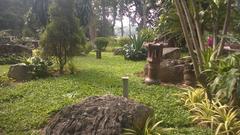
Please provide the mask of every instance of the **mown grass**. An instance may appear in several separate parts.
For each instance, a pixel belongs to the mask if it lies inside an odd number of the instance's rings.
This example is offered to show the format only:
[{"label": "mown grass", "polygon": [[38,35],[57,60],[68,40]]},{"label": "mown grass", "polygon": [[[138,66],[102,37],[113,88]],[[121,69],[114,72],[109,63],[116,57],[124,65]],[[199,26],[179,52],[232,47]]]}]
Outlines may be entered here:
[{"label": "mown grass", "polygon": [[9,65],[0,65],[0,76],[7,73],[9,68]]},{"label": "mown grass", "polygon": [[39,130],[44,127],[50,118],[54,114],[65,106],[80,102],[83,99],[89,96],[96,95],[112,94],[117,95],[121,95],[122,89],[121,76],[130,76],[129,88],[130,90],[130,98],[150,106],[154,109],[157,119],[164,121],[161,126],[175,128],[176,130],[169,134],[180,135],[205,135],[209,133],[207,129],[203,129],[193,126],[188,118],[190,116],[188,111],[184,109],[179,100],[174,94],[181,93],[180,89],[174,87],[152,86],[148,86],[142,83],[143,79],[136,76],[135,73],[143,70],[145,62],[137,62],[125,61],[121,56],[113,56],[112,53],[103,53],[103,60],[96,60],[93,53],[86,57],[79,57],[74,60],[79,71],[76,75],[67,75],[56,78],[50,78],[28,82],[14,86],[4,88],[0,88],[0,135],[2,129],[4,134],[15,135],[39,134]]}]

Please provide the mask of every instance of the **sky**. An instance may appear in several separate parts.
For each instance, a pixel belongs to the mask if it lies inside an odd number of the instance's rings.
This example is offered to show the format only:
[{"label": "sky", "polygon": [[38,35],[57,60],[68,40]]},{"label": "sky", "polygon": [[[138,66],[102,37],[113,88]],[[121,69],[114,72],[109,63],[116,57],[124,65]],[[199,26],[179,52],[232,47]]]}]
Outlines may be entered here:
[{"label": "sky", "polygon": [[[129,18],[125,16],[123,18],[124,31],[124,35],[126,36],[129,36]],[[121,27],[121,23],[118,19],[116,22],[115,30],[115,34],[118,36],[122,35],[121,34],[121,29],[120,31]],[[136,32],[136,26],[131,26],[132,35],[133,34],[137,33]]]}]

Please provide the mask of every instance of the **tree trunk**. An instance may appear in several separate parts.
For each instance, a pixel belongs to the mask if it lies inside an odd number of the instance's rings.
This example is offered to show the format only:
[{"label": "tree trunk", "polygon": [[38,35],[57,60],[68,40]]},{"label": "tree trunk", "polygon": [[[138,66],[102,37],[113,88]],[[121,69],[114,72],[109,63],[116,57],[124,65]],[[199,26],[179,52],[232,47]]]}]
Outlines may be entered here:
[{"label": "tree trunk", "polygon": [[199,16],[198,12],[199,12],[197,9],[195,0],[190,1],[192,2],[192,4],[194,12],[194,21],[196,29],[199,42],[200,47],[202,52],[205,51],[205,46],[203,42],[203,34],[202,30],[200,26],[199,20]]},{"label": "tree trunk", "polygon": [[93,48],[95,47],[96,32],[96,26],[95,22],[96,24],[94,17],[95,16],[91,17],[92,18],[90,23],[89,26],[89,27],[90,41]]},{"label": "tree trunk", "polygon": [[123,38],[124,32],[123,19],[124,12],[123,14],[124,10],[123,12],[124,9],[123,8],[124,4],[123,1],[120,1],[120,12],[119,10],[120,14],[121,30],[121,35]]},{"label": "tree trunk", "polygon": [[116,8],[118,4],[117,2],[115,3],[114,3],[113,7],[112,11],[113,9],[113,16],[112,29],[112,34],[115,35],[115,28],[114,30],[116,23],[117,13],[117,9],[119,8]]},{"label": "tree trunk", "polygon": [[187,5],[186,1],[182,0],[184,1],[181,1],[182,6],[185,13],[185,15],[187,19],[187,22],[189,23],[187,23],[189,27],[192,40],[197,54],[199,64],[199,68],[201,72],[203,69],[203,59],[202,54],[200,48],[199,41],[196,34],[198,32],[194,31],[196,30],[194,27],[193,21],[189,10]]},{"label": "tree trunk", "polygon": [[97,49],[96,52],[96,59],[101,59],[102,58],[101,55],[101,50]]},{"label": "tree trunk", "polygon": [[121,28],[121,36],[123,37],[124,36],[124,32],[123,19],[123,15],[120,16]]},{"label": "tree trunk", "polygon": [[[223,28],[222,35],[226,35],[228,31],[228,28],[230,23],[231,15],[231,8],[232,0],[228,0],[227,9],[227,14],[226,12],[225,20]],[[222,36],[220,42],[217,55],[218,58],[221,54],[223,50],[225,42],[225,38],[226,37]]]},{"label": "tree trunk", "polygon": [[63,68],[64,70],[64,65],[59,64],[59,73],[62,75],[64,73]]},{"label": "tree trunk", "polygon": [[103,36],[107,36],[108,35],[107,31],[107,27],[104,26],[107,24],[107,20],[106,16],[107,18],[106,5],[106,1],[105,0],[101,0],[102,13],[103,21],[102,31],[103,29],[102,33],[103,31]]},{"label": "tree trunk", "polygon": [[190,33],[188,30],[188,25],[185,19],[186,18],[183,12],[183,9],[179,0],[174,0],[175,5],[177,9],[178,14],[181,24],[185,39],[187,43],[187,48],[188,46],[189,53],[192,59],[195,73],[197,79],[198,79],[200,75],[200,71],[198,65],[199,65],[197,61],[198,61],[196,57],[195,56],[193,48],[193,44],[191,38],[192,37],[188,34]]},{"label": "tree trunk", "polygon": [[128,19],[129,17],[129,36],[133,35],[132,34],[131,25],[131,19],[129,15]]},{"label": "tree trunk", "polygon": [[143,23],[142,28],[146,28],[147,22],[147,10],[146,3],[147,5],[146,0],[142,0],[143,4],[142,3],[143,9],[142,21]]}]

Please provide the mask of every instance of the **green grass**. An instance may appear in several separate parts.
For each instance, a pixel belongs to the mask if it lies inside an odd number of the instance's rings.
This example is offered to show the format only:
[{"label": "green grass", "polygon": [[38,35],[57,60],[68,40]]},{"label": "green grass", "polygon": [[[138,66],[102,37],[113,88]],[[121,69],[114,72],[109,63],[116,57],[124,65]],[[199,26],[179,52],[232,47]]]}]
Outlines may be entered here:
[{"label": "green grass", "polygon": [[0,65],[0,76],[7,73],[9,68],[9,65]]},{"label": "green grass", "polygon": [[208,130],[195,127],[188,118],[190,115],[188,111],[184,109],[179,100],[174,94],[181,93],[180,89],[174,87],[152,86],[148,86],[142,83],[143,79],[135,76],[134,73],[142,71],[145,64],[145,62],[137,62],[125,61],[121,56],[113,56],[112,53],[103,53],[103,60],[96,60],[94,55],[92,54],[86,57],[79,57],[74,60],[79,71],[76,75],[66,75],[61,77],[38,80],[9,87],[4,88],[0,88],[0,135],[1,133],[1,128],[5,134],[14,135],[39,134],[39,130],[44,127],[50,118],[54,114],[65,106],[80,102],[83,99],[89,96],[96,95],[112,94],[117,95],[121,95],[122,91],[122,86],[121,77],[126,75],[130,77],[129,87],[130,91],[130,98],[143,103],[152,107],[154,110],[158,120],[162,120],[164,121],[161,126],[166,127],[171,127],[177,130],[170,134],[179,135],[206,135]]}]

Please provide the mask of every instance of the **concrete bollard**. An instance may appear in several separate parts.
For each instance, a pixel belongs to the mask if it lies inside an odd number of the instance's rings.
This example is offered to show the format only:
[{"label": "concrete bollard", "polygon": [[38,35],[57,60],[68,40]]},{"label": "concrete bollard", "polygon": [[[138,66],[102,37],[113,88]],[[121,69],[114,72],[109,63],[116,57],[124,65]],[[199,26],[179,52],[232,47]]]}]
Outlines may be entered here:
[{"label": "concrete bollard", "polygon": [[128,83],[129,77],[122,77],[123,85],[123,97],[128,98],[129,91],[128,90]]}]

